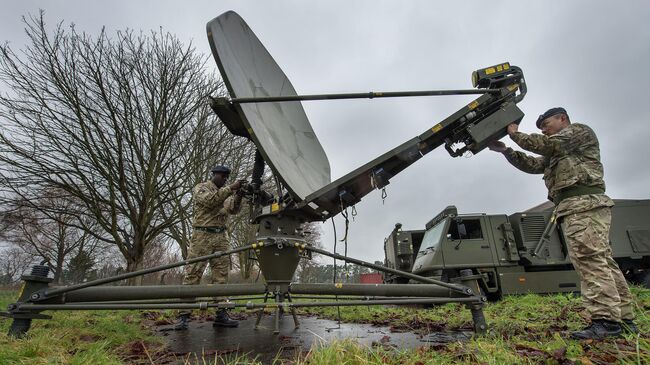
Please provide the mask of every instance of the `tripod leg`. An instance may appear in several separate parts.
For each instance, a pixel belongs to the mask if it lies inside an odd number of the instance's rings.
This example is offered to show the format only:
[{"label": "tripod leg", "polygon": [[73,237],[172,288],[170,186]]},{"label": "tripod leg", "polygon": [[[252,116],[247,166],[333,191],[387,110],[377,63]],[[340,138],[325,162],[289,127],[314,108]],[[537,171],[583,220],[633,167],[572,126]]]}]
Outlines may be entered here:
[{"label": "tripod leg", "polygon": [[277,293],[275,298],[276,302],[279,305],[276,307],[275,318],[275,325],[273,333],[278,335],[280,331],[279,328],[280,317],[282,316],[282,309],[280,305],[281,301],[282,303],[282,299],[281,294]]},{"label": "tripod leg", "polygon": [[[298,320],[296,312],[296,308],[292,307],[291,308],[291,314],[292,314],[296,330],[297,329],[298,329],[300,325]],[[289,293],[286,294],[286,295],[289,302],[291,303],[292,301],[291,297]]]},{"label": "tripod leg", "polygon": [[[262,307],[258,313],[254,328],[256,330],[257,330],[261,321],[262,317],[264,313],[264,309]],[[268,293],[269,292],[265,293],[264,302],[265,303],[267,302],[268,298]]]}]

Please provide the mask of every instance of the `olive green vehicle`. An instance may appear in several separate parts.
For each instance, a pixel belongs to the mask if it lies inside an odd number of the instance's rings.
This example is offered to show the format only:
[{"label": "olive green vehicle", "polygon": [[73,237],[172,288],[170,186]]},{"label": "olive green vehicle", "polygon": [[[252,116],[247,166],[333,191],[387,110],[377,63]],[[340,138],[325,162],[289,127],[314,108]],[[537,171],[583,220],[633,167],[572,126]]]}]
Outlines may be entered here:
[{"label": "olive green vehicle", "polygon": [[[545,203],[526,211],[510,215],[500,214],[458,214],[456,206],[449,206],[427,223],[424,230],[402,230],[402,225],[398,223],[384,242],[385,266],[419,275],[451,282],[460,275],[461,270],[470,269],[481,276],[480,282],[481,288],[490,299],[497,299],[506,294],[576,292],[580,290],[580,281],[569,259],[561,226],[551,220],[553,204]],[[612,222],[610,238],[614,258],[629,281],[650,287],[650,200],[615,200],[616,205],[612,209]],[[393,274],[384,276],[387,283],[408,283],[408,279]]]}]

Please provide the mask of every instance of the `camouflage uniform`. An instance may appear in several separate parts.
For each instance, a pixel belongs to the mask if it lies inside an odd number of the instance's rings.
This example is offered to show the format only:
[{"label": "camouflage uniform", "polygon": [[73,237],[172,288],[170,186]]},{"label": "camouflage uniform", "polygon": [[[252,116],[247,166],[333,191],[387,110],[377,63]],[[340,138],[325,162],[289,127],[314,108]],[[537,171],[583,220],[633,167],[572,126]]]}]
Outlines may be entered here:
[{"label": "camouflage uniform", "polygon": [[633,299],[624,277],[613,258],[609,240],[609,230],[611,222],[611,207],[615,204],[604,192],[603,169],[600,159],[599,142],[593,130],[586,125],[573,123],[555,134],[547,137],[541,134],[526,134],[519,132],[510,135],[513,141],[525,150],[541,155],[537,158],[508,148],[504,154],[509,162],[522,171],[533,174],[543,174],[550,198],[556,205],[555,215],[562,226],[568,248],[569,256],[581,280],[581,289],[584,306],[592,319],[604,319],[617,322],[633,319]]},{"label": "camouflage uniform", "polygon": [[[188,255],[188,259],[211,254],[218,251],[225,251],[230,249],[226,233],[226,223],[228,214],[235,214],[241,209],[241,197],[233,193],[232,189],[227,186],[219,188],[210,180],[199,184],[194,187],[192,196],[193,204],[193,224],[194,228],[191,239]],[[211,283],[224,284],[227,280],[230,263],[229,255],[209,260],[211,271]],[[208,262],[203,261],[194,264],[186,265],[183,284],[195,285],[199,283]],[[221,230],[219,233],[208,232],[200,229]]]}]

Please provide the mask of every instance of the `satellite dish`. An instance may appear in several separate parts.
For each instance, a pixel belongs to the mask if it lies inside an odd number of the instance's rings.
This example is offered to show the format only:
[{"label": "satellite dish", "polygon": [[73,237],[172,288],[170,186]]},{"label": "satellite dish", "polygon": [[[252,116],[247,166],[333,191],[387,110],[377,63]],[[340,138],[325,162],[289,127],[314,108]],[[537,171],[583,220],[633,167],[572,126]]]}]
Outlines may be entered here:
[{"label": "satellite dish", "polygon": [[[393,177],[435,148],[444,145],[452,157],[457,157],[468,151],[478,153],[492,141],[505,136],[507,124],[520,122],[524,114],[516,105],[525,96],[526,88],[521,68],[505,63],[474,71],[472,79],[477,90],[437,90],[317,95],[298,95],[287,77],[243,19],[230,10],[207,23],[207,31],[211,49],[231,98],[230,102],[221,100],[219,106],[212,105],[232,133],[251,138],[266,162],[291,195],[294,204],[287,204],[287,209],[313,220],[325,220],[354,205],[373,190],[385,188]],[[316,100],[360,98],[458,95],[481,94],[479,97],[417,136],[401,144],[336,180],[331,182],[329,161],[306,116],[300,100]]]},{"label": "satellite dish", "polygon": [[[237,111],[248,133],[270,167],[292,195],[295,201],[299,202],[312,193],[331,182],[330,167],[327,156],[314,132],[300,101],[283,102],[236,104]],[[244,20],[236,12],[228,11],[207,23],[207,31],[211,49],[231,98],[282,96],[296,96],[296,92],[290,81]]]}]

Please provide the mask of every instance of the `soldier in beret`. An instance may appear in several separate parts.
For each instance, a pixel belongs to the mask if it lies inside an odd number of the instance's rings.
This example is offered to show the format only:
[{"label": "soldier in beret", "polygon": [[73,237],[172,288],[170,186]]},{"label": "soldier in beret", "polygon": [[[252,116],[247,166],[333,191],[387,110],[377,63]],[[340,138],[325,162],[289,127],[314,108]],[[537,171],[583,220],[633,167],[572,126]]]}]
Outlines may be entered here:
[{"label": "soldier in beret", "polygon": [[[227,215],[232,214],[237,214],[241,207],[242,196],[236,193],[242,188],[243,181],[238,181],[226,186],[225,184],[231,171],[227,166],[217,165],[211,169],[212,176],[210,180],[197,184],[192,191],[193,213],[193,229],[187,258],[190,259],[211,254],[218,251],[226,251],[230,249],[226,231]],[[230,263],[230,257],[222,256],[209,260],[211,272],[210,282],[218,284],[226,284]],[[199,283],[208,262],[202,261],[192,264],[186,265],[183,282],[184,285],[195,285]],[[213,325],[225,327],[238,327],[238,322],[229,318],[225,308],[217,311]],[[184,312],[179,315],[180,322],[176,329],[184,330],[188,328],[189,312]]]},{"label": "soldier in beret", "polygon": [[491,150],[502,153],[509,162],[523,172],[542,175],[548,190],[548,198],[556,204],[555,217],[562,226],[566,239],[570,259],[581,280],[582,300],[592,323],[581,331],[573,332],[572,337],[578,339],[598,339],[620,335],[622,331],[639,332],[634,322],[633,299],[626,281],[619,267],[612,257],[612,252],[609,243],[609,232],[613,202],[606,194],[598,140],[592,129],[584,124],[571,123],[565,108],[555,107],[538,117],[536,124],[543,134],[526,134],[518,131],[518,125],[513,123],[506,128],[510,138],[523,149],[539,156],[532,156],[506,147],[503,142],[495,141],[489,146]]}]

